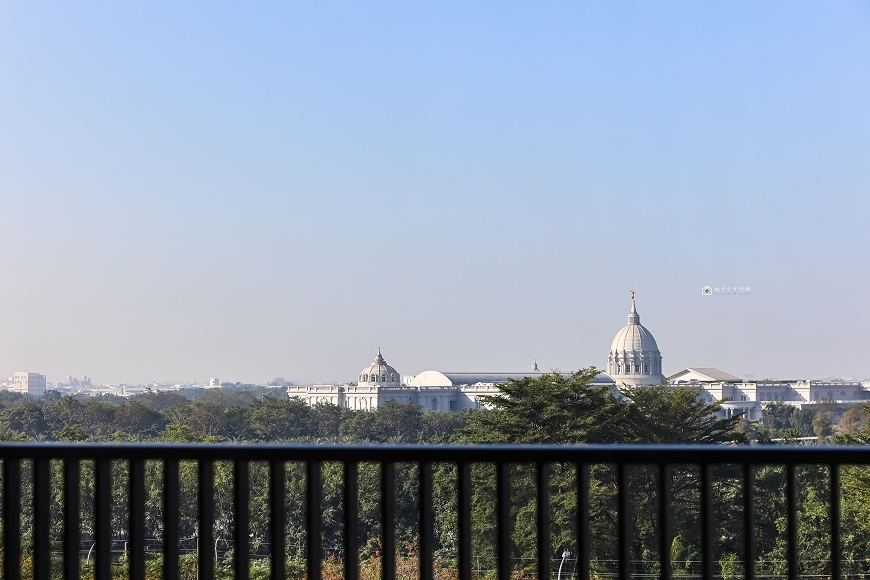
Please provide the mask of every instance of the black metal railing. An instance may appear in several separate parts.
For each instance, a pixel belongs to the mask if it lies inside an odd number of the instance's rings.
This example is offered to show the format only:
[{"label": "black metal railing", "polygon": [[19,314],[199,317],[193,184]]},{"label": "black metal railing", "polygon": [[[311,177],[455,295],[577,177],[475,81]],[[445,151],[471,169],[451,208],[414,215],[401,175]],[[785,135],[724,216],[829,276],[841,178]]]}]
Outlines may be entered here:
[{"label": "black metal railing", "polygon": [[[655,465],[658,473],[659,577],[671,580],[672,469],[689,464],[700,468],[700,576],[705,580],[714,579],[713,468],[720,465],[742,466],[744,578],[755,580],[754,538],[754,470],[761,465],[785,466],[788,580],[799,579],[797,465],[809,464],[827,466],[830,476],[830,579],[841,580],[840,466],[870,464],[870,447],[709,446],[410,446],[163,444],[74,444],[0,443],[0,459],[3,463],[3,580],[20,580],[22,567],[22,505],[32,501],[32,571],[34,580],[49,580],[52,572],[51,501],[51,461],[62,460],[63,577],[70,580],[81,576],[81,461],[93,462],[94,578],[100,580],[112,579],[113,505],[112,461],[123,461],[127,464],[128,570],[130,580],[144,580],[146,560],[146,508],[145,461],[162,462],[163,579],[179,579],[179,522],[179,464],[184,461],[197,462],[197,535],[200,546],[211,546],[215,540],[215,462],[233,463],[234,578],[249,580],[250,463],[268,463],[270,554],[271,578],[286,579],[285,465],[289,462],[305,463],[306,578],[320,578],[323,549],[321,540],[322,467],[326,461],[343,463],[344,580],[359,579],[358,512],[359,499],[358,466],[363,462],[380,464],[382,579],[395,580],[396,464],[416,463],[419,495],[419,580],[433,580],[435,521],[432,505],[434,464],[456,464],[456,578],[472,580],[472,465],[496,465],[496,564],[498,580],[511,578],[511,465],[536,464],[537,504],[548,508],[536,510],[537,579],[552,577],[549,465],[576,464],[576,578],[590,578],[590,466],[601,464],[616,466],[618,579],[629,580],[632,574],[629,468],[634,465]],[[197,559],[198,579],[213,578],[215,559],[211,549],[199,549]],[[32,466],[32,498],[22,496],[22,465]]]}]

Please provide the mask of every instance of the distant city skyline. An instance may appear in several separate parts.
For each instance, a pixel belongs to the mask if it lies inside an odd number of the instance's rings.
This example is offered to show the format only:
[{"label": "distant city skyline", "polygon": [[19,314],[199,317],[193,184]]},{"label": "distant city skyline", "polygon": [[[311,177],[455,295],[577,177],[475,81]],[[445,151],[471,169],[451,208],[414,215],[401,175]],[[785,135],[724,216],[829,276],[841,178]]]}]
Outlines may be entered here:
[{"label": "distant city skyline", "polygon": [[[606,368],[609,341],[624,323],[630,289],[661,350],[664,375],[688,367],[711,367],[759,378],[870,377],[865,290],[870,284],[867,216],[870,212],[870,4],[860,2],[598,3],[448,2],[426,5],[386,2],[279,3],[22,2],[0,2],[0,269],[0,377],[26,370],[57,378],[88,375],[97,383],[222,380],[263,382],[280,375],[305,383],[352,379],[379,345],[403,373],[435,368],[477,371],[526,369],[536,357],[541,369]],[[748,295],[703,295],[703,287],[751,287]]]}]

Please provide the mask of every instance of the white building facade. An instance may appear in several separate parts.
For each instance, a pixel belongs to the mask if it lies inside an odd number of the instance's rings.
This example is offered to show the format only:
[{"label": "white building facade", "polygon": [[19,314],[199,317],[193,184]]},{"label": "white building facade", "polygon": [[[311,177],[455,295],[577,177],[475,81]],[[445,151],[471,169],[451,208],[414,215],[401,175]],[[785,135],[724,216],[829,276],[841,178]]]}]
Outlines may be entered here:
[{"label": "white building facade", "polygon": [[[481,396],[500,394],[499,385],[506,383],[509,379],[521,379],[527,377],[538,377],[542,375],[535,364],[529,372],[473,372],[425,371],[416,375],[402,377],[400,373],[386,362],[379,348],[375,359],[359,373],[357,382],[332,385],[287,386],[288,397],[299,397],[310,405],[321,403],[337,405],[356,410],[369,410],[383,405],[388,401],[416,404],[429,411],[450,412],[483,407]],[[616,385],[611,378],[603,373],[595,378],[595,383]]]},{"label": "white building facade", "polygon": [[13,379],[10,391],[37,396],[41,396],[45,393],[46,387],[46,376],[37,373],[23,372],[17,372],[13,374]]},{"label": "white building facade", "polygon": [[773,381],[743,381],[734,376],[714,368],[687,368],[668,377],[668,381],[673,384],[694,386],[701,390],[701,397],[706,398],[708,402],[721,401],[723,417],[731,417],[741,414],[748,420],[757,420],[761,418],[763,407],[769,404],[786,404],[801,407],[818,404],[823,401],[846,405],[870,402],[870,384],[856,381],[827,381],[805,380]]}]

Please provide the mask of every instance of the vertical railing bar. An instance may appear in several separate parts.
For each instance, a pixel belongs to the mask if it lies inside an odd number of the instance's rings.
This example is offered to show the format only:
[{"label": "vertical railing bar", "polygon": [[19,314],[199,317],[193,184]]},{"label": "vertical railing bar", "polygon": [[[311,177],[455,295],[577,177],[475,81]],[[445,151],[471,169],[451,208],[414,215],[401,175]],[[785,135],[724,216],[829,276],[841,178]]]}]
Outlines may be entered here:
[{"label": "vertical railing bar", "polygon": [[537,467],[537,547],[538,579],[549,580],[551,573],[550,516],[549,462],[538,462]]},{"label": "vertical railing bar", "polygon": [[50,537],[49,533],[50,523],[50,467],[48,459],[42,458],[33,460],[33,505],[34,527],[33,550],[33,580],[49,580],[51,575]]},{"label": "vertical railing bar", "polygon": [[755,491],[754,470],[751,464],[743,464],[744,494],[744,572],[745,580],[755,580],[755,510],[754,499]]},{"label": "vertical railing bar", "polygon": [[382,580],[394,580],[396,572],[395,518],[396,514],[396,495],[395,464],[384,461],[381,466],[382,524]]},{"label": "vertical railing bar", "polygon": [[578,476],[577,519],[578,529],[577,533],[578,541],[578,579],[583,580],[590,580],[590,548],[591,544],[590,527],[590,510],[589,499],[590,477],[590,465],[583,463],[578,465]]},{"label": "vertical railing bar", "polygon": [[631,553],[630,549],[631,533],[631,516],[629,510],[629,479],[628,466],[624,463],[619,463],[617,468],[618,484],[618,541],[619,563],[619,580],[630,580],[632,571]]},{"label": "vertical railing bar", "polygon": [[458,489],[458,541],[459,561],[458,580],[471,580],[471,465],[466,462],[459,462],[458,467],[457,485]]},{"label": "vertical railing bar", "polygon": [[358,463],[349,460],[344,462],[344,522],[345,580],[358,580],[359,572],[359,508],[358,485]]},{"label": "vertical railing bar", "polygon": [[143,459],[132,459],[129,463],[129,499],[130,555],[130,580],[145,580],[145,465]]},{"label": "vertical railing bar", "polygon": [[198,546],[198,580],[207,580],[214,577],[214,471],[214,461],[200,459],[198,463],[199,479],[198,491],[199,499],[199,511],[198,515],[199,521]]},{"label": "vertical railing bar", "polygon": [[310,460],[307,464],[307,490],[306,523],[307,545],[307,580],[320,580],[321,576],[322,545],[321,530],[321,461]]},{"label": "vertical railing bar", "polygon": [[433,576],[434,554],[434,518],[432,509],[433,493],[433,467],[431,462],[420,462],[419,467],[419,512],[420,561],[420,580],[432,580]]},{"label": "vertical railing bar", "polygon": [[798,534],[797,527],[797,493],[795,477],[795,465],[791,463],[786,465],[787,477],[787,483],[786,487],[787,501],[787,508],[788,542],[787,547],[788,569],[788,580],[798,580],[799,574],[799,569],[797,543]]},{"label": "vertical railing bar", "polygon": [[270,525],[271,547],[271,574],[272,580],[286,580],[286,538],[285,493],[286,469],[284,460],[272,460],[270,464]]},{"label": "vertical railing bar", "polygon": [[658,465],[659,483],[659,522],[660,580],[671,580],[672,568],[671,555],[672,533],[672,465],[662,463]]},{"label": "vertical railing bar", "polygon": [[112,534],[111,523],[111,459],[97,459],[95,463],[95,509],[96,547],[95,570],[95,580],[111,580],[111,538]]},{"label": "vertical railing bar", "polygon": [[713,524],[712,493],[712,465],[705,463],[700,466],[701,472],[701,529],[702,567],[702,580],[713,580],[713,533],[712,528]]},{"label": "vertical railing bar", "polygon": [[510,496],[511,491],[510,476],[510,464],[502,462],[497,465],[497,536],[498,580],[509,580],[511,568],[511,555]]},{"label": "vertical railing bar", "polygon": [[80,478],[81,468],[79,459],[66,458],[64,462],[64,488],[63,493],[64,501],[63,514],[64,554],[64,579],[69,580],[78,580],[80,573]]},{"label": "vertical railing bar", "polygon": [[830,500],[831,542],[831,580],[840,580],[842,575],[841,564],[841,533],[840,529],[841,507],[841,494],[840,467],[837,463],[830,466],[831,480]]},{"label": "vertical railing bar", "polygon": [[164,461],[163,485],[164,489],[163,504],[163,538],[164,580],[179,580],[179,552],[178,548],[179,540],[179,465],[178,460],[169,459]]},{"label": "vertical railing bar", "polygon": [[234,521],[234,534],[235,538],[234,555],[235,580],[248,580],[250,573],[249,559],[250,545],[249,533],[250,505],[249,463],[244,460],[235,460],[234,465],[234,502],[235,506]]},{"label": "vertical railing bar", "polygon": [[20,469],[21,463],[19,459],[6,457],[3,461],[4,465],[3,515],[4,545],[4,580],[21,580],[21,506],[20,502],[21,474]]}]

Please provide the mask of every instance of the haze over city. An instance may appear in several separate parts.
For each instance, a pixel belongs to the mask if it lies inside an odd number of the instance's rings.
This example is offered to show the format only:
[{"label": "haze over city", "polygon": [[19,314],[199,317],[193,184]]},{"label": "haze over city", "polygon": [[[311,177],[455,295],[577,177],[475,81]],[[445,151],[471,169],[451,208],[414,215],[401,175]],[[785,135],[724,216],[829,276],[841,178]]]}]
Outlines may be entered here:
[{"label": "haze over city", "polygon": [[[535,358],[542,369],[604,368],[611,339],[625,323],[632,288],[644,323],[656,336],[666,374],[695,365],[761,378],[868,377],[867,216],[870,209],[870,4],[865,2],[607,3],[293,3],[0,3],[0,250],[1,286],[0,377],[33,370],[55,381],[84,374],[104,383],[221,380],[263,383],[277,376],[301,382],[353,380],[379,348],[403,374],[430,370],[525,371]],[[703,286],[752,288],[741,295],[703,296]]]}]

